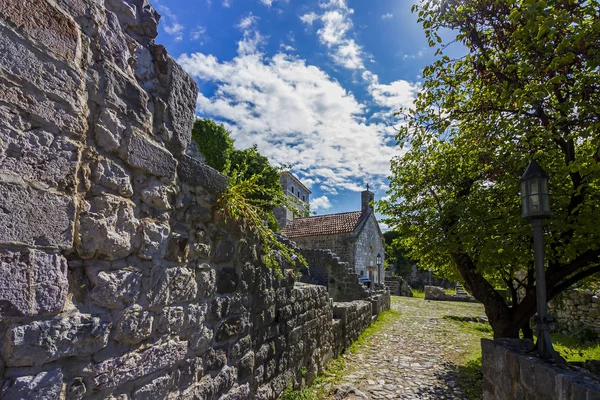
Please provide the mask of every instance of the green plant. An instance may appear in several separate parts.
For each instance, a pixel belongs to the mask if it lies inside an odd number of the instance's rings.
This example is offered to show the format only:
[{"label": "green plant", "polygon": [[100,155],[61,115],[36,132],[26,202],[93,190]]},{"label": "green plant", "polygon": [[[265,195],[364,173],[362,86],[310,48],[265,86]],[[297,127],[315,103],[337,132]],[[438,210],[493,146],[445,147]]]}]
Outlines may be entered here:
[{"label": "green plant", "polygon": [[306,390],[298,391],[288,386],[285,389],[281,396],[281,400],[318,400],[310,391]]},{"label": "green plant", "polygon": [[255,233],[260,239],[264,253],[263,260],[266,266],[273,268],[281,268],[284,261],[293,266],[309,267],[303,256],[294,252],[294,250],[280,241],[273,230],[266,226],[263,219],[265,202],[264,196],[274,197],[282,204],[287,204],[286,196],[282,192],[259,184],[260,174],[255,174],[246,179],[241,178],[236,174],[232,174],[228,188],[221,194],[217,200],[218,211],[226,221],[234,221],[240,224],[248,231]]},{"label": "green plant", "polygon": [[200,150],[205,157],[206,163],[220,172],[227,174],[230,166],[230,157],[234,149],[232,140],[228,131],[224,128],[222,124],[218,124],[213,120],[206,118],[201,119],[197,118],[194,122],[192,133],[192,139],[197,143]]},{"label": "green plant", "polygon": [[305,366],[302,366],[300,369],[300,374],[302,377],[306,377],[308,370],[309,369]]}]

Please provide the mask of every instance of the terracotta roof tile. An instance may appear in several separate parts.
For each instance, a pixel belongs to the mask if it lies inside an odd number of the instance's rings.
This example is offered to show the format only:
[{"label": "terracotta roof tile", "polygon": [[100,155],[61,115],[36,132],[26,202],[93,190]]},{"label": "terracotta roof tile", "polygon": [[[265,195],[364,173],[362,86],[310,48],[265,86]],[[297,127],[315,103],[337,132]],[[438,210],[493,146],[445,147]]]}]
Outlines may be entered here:
[{"label": "terracotta roof tile", "polygon": [[284,235],[290,238],[299,237],[324,235],[353,232],[362,219],[362,213],[359,211],[352,212],[309,217],[296,219],[287,224],[282,231]]}]

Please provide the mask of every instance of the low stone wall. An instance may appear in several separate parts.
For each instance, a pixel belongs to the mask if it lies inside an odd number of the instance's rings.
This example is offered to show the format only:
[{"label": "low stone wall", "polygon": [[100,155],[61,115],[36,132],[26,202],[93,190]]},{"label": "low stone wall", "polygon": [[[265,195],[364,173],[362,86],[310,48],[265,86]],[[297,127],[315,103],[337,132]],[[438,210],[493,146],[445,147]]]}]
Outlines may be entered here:
[{"label": "low stone wall", "polygon": [[549,400],[572,400],[595,399],[600,398],[600,380],[587,370],[573,366],[560,366],[547,363],[527,352],[534,346],[530,340],[508,339],[499,339],[495,340],[481,339],[484,400],[510,400],[514,399]]},{"label": "low stone wall", "polygon": [[449,294],[445,293],[444,289],[440,287],[432,286],[425,286],[424,294],[425,296],[425,300],[444,301],[467,302],[479,302],[474,297],[467,295],[463,295]]},{"label": "low stone wall", "polygon": [[583,327],[588,327],[600,334],[600,292],[595,293],[590,290],[567,290],[556,297],[548,303],[548,312],[557,322],[561,329],[572,332]]},{"label": "low stone wall", "polygon": [[390,291],[391,295],[409,297],[413,297],[412,289],[408,284],[402,277],[395,276],[393,277],[385,277],[385,285]]}]

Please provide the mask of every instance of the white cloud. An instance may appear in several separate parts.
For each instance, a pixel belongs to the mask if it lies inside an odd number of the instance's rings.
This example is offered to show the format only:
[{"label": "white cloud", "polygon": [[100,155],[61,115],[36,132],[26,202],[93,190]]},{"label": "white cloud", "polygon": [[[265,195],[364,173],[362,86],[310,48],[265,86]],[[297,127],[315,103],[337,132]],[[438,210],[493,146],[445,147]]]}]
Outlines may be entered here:
[{"label": "white cloud", "polygon": [[231,6],[231,0],[223,0],[222,2],[222,6],[226,8],[232,7]]},{"label": "white cloud", "polygon": [[393,18],[393,14],[389,13],[388,13],[381,15],[381,20],[384,20]]},{"label": "white cloud", "polygon": [[[268,58],[254,47],[253,52],[242,52],[230,61],[220,61],[214,56],[201,53],[184,54],[178,60],[187,72],[200,81],[212,83],[217,88],[210,97],[199,92],[197,107],[198,113],[224,122],[226,127],[231,131],[236,147],[245,148],[257,143],[260,152],[277,164],[291,164],[295,173],[315,180],[323,190],[333,194],[342,189],[357,191],[363,190],[365,182],[381,185],[389,174],[390,159],[401,151],[396,147],[388,144],[395,135],[395,129],[385,124],[367,122],[368,116],[367,108],[324,71],[288,54],[280,53]],[[386,85],[382,85],[381,96],[386,96]]]},{"label": "white cloud", "polygon": [[299,17],[302,22],[308,25],[312,26],[315,20],[319,19],[319,17],[316,13],[312,12],[310,12]]},{"label": "white cloud", "polygon": [[259,0],[260,3],[268,7],[271,7],[273,3],[274,3],[278,0]]},{"label": "white cloud", "polygon": [[173,36],[174,41],[181,41],[183,38],[183,34],[184,26],[179,23],[177,17],[172,13],[168,7],[162,5],[158,5],[157,8],[162,14],[163,20],[162,18],[161,25],[164,30],[168,35]]},{"label": "white cloud", "polygon": [[344,0],[332,0],[320,3],[320,7],[326,10],[321,15],[311,12],[300,16],[301,21],[312,27],[316,20],[322,22],[322,27],[318,29],[317,33],[320,43],[326,46],[329,50],[329,54],[333,61],[338,65],[351,70],[360,70],[364,69],[364,59],[365,55],[362,46],[358,45],[351,35],[353,28],[351,16],[355,11],[352,9],[348,8]]},{"label": "white cloud", "polygon": [[199,41],[201,45],[205,43],[204,42],[207,38],[206,31],[207,31],[206,27],[200,25],[196,27],[196,29],[191,32],[191,39],[195,41]]},{"label": "white cloud", "polygon": [[240,22],[235,26],[241,30],[247,30],[255,26],[259,18],[260,17],[254,16],[251,11],[247,16],[241,18]]},{"label": "white cloud", "polygon": [[323,196],[313,199],[310,202],[310,207],[311,211],[317,212],[321,211],[322,212],[327,210],[331,208],[332,206],[328,197],[324,195]]},{"label": "white cloud", "polygon": [[423,57],[425,53],[425,51],[426,50],[422,49],[415,54],[402,54],[401,52],[403,60],[410,59],[415,59]]}]

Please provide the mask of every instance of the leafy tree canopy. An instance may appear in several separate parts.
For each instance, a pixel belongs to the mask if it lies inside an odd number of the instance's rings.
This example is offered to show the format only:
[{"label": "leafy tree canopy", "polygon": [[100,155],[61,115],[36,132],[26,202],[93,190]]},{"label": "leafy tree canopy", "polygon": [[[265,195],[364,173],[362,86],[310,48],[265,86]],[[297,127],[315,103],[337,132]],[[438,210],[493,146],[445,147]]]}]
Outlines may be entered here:
[{"label": "leafy tree canopy", "polygon": [[192,137],[198,144],[200,150],[206,158],[206,163],[220,172],[227,174],[229,171],[231,154],[234,150],[233,143],[229,133],[222,124],[218,124],[213,120],[206,118],[201,119],[197,118],[194,122],[192,133]]},{"label": "leafy tree canopy", "polygon": [[414,263],[408,257],[407,252],[401,239],[400,232],[391,230],[384,233],[385,245],[385,257],[386,267],[392,268],[392,272],[400,276],[404,276],[411,272]]},{"label": "leafy tree canopy", "polygon": [[[403,243],[422,267],[450,273],[458,270],[467,289],[483,303],[496,337],[517,337],[520,328],[527,330],[529,319],[536,310],[531,225],[520,217],[519,179],[531,159],[535,158],[550,175],[552,216],[545,226],[547,267],[546,278],[550,298],[574,283],[600,270],[600,227],[597,221],[600,205],[600,118],[600,5],[598,1],[472,0],[424,1],[414,7],[431,46],[439,57],[423,71],[423,86],[412,110],[400,110],[406,120],[397,137],[407,152],[392,161],[390,200],[379,202],[380,211],[390,216],[386,222],[400,230]],[[503,284],[513,295],[512,307],[493,289]],[[447,54],[461,44],[466,47],[462,57],[452,57]],[[524,296],[516,303],[516,288],[522,289]],[[456,37],[451,41],[442,40],[450,33]]]}]

